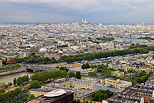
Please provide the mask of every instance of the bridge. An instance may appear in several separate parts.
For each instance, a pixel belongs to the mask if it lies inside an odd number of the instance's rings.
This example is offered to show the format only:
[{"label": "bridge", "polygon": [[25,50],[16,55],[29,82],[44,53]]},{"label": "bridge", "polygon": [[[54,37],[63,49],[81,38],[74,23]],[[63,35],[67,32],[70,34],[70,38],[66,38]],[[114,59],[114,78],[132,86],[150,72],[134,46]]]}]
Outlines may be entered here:
[{"label": "bridge", "polygon": [[26,67],[26,70],[31,71],[37,71],[35,70],[45,71],[58,70],[59,70],[59,68],[51,67],[45,67],[36,65],[34,66],[30,66]]},{"label": "bridge", "polygon": [[37,71],[35,70],[45,71],[58,70],[59,70],[59,67],[64,66],[68,63],[67,62],[64,62],[60,63],[54,63],[50,64],[36,65],[32,65],[28,64],[26,68],[26,70],[31,71]]}]

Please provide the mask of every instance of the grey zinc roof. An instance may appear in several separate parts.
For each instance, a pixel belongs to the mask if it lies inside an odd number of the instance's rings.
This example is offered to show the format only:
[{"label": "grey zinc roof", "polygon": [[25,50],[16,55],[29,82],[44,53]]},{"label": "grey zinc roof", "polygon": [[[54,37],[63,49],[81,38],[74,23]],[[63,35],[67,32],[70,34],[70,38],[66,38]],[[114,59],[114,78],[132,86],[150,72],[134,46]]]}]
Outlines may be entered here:
[{"label": "grey zinc roof", "polygon": [[122,89],[112,88],[106,87],[94,86],[92,87],[105,90],[109,89],[111,92],[117,93],[118,92],[122,92],[124,90]]}]

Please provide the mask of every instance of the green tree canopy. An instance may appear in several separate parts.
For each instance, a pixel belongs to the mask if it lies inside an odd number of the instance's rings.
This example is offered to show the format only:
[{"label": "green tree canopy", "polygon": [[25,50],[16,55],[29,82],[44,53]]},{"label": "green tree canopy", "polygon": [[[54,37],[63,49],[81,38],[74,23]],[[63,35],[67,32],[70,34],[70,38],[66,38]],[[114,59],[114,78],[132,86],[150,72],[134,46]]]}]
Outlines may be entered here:
[{"label": "green tree canopy", "polygon": [[14,78],[13,83],[15,86],[16,84],[16,78]]},{"label": "green tree canopy", "polygon": [[28,97],[31,99],[35,98],[34,94],[32,94]]},{"label": "green tree canopy", "polygon": [[76,77],[76,74],[73,72],[69,72],[69,78],[74,77]]},{"label": "green tree canopy", "polygon": [[60,67],[60,70],[65,70],[67,73],[69,70],[69,69],[65,67]]},{"label": "green tree canopy", "polygon": [[112,92],[110,90],[106,90],[106,91],[101,89],[97,91],[92,93],[92,97],[95,98],[92,100],[96,101],[100,101],[104,100],[112,95]]},{"label": "green tree canopy", "polygon": [[35,80],[30,83],[29,88],[32,88],[30,89],[35,88],[40,88],[41,86],[39,82],[40,81]]},{"label": "green tree canopy", "polygon": [[76,73],[76,77],[77,79],[81,79],[81,75],[80,71],[77,71]]},{"label": "green tree canopy", "polygon": [[88,72],[89,77],[90,76],[94,76],[97,77],[97,76],[96,72]]}]

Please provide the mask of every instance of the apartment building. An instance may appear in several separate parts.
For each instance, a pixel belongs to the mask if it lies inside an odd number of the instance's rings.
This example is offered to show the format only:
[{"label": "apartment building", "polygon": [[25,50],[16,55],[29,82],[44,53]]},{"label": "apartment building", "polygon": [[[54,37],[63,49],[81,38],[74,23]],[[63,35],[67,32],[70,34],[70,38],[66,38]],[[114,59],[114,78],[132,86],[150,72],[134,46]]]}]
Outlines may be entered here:
[{"label": "apartment building", "polygon": [[124,72],[116,71],[111,71],[111,75],[113,76],[124,77]]},{"label": "apartment building", "polygon": [[105,78],[105,82],[104,80],[105,84],[111,84],[113,88],[124,89],[132,85],[132,82],[124,81],[119,79],[111,78]]}]

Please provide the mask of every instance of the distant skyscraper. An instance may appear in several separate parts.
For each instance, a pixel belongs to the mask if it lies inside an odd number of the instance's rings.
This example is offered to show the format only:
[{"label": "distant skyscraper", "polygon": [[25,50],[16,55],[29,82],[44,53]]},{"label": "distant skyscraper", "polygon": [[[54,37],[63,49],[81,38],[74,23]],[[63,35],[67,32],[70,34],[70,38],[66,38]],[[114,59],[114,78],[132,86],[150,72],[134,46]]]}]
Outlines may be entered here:
[{"label": "distant skyscraper", "polygon": [[88,23],[86,20],[86,18],[84,22],[82,18],[82,23],[86,23],[84,24]]},{"label": "distant skyscraper", "polygon": [[85,23],[87,23],[86,18],[84,22]]},{"label": "distant skyscraper", "polygon": [[143,26],[145,26],[145,22],[143,22]]}]

